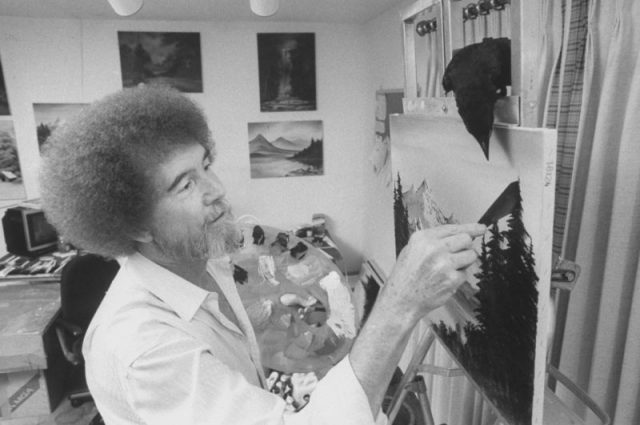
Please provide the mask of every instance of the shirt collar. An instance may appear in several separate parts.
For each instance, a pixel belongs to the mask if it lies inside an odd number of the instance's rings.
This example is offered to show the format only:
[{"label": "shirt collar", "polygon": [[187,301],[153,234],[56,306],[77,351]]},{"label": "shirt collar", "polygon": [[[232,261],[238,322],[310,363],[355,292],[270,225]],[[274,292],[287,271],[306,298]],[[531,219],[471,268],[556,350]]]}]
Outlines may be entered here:
[{"label": "shirt collar", "polygon": [[138,252],[128,257],[124,266],[136,279],[147,290],[167,304],[184,320],[191,321],[197,311],[208,296],[217,294],[207,291],[197,286],[150,260]]}]

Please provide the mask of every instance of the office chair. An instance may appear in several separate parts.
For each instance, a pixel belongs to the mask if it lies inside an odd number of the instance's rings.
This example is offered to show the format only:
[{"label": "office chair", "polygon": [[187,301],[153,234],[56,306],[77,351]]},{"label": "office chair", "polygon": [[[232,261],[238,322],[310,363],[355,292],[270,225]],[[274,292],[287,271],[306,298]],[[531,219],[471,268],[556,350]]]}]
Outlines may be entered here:
[{"label": "office chair", "polygon": [[87,387],[84,371],[84,363],[81,350],[84,334],[90,322],[119,268],[117,261],[108,259],[94,254],[81,254],[69,261],[62,269],[60,282],[61,314],[56,320],[56,331],[64,356],[73,367],[66,386],[69,390],[69,399],[72,406],[77,407],[92,399]]}]

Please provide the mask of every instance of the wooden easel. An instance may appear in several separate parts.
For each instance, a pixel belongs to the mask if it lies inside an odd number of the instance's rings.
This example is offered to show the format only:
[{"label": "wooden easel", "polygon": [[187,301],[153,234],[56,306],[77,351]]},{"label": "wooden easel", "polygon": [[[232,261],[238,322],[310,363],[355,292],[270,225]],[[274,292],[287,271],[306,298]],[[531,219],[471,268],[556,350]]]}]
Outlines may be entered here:
[{"label": "wooden easel", "polygon": [[[425,383],[421,373],[427,373],[447,377],[464,376],[462,368],[445,368],[423,363],[436,338],[434,331],[429,327],[422,337],[388,406],[387,415],[390,423],[392,424],[397,415],[408,392],[416,393],[425,421],[425,425],[435,425]],[[547,369],[549,391],[555,389],[556,383],[560,383],[600,419],[603,425],[607,425],[611,422],[607,414],[579,387],[557,369],[558,358],[554,355],[554,343],[549,350],[550,357]],[[558,258],[554,258],[551,280],[552,292],[569,291],[574,287],[580,268],[573,262]],[[565,411],[566,407],[554,396],[547,394],[549,400],[545,404],[545,424],[547,418],[553,418],[555,425],[562,425],[556,421],[570,417],[570,413]],[[574,417],[571,421],[567,421],[566,425],[580,423],[578,418]],[[496,424],[507,424],[504,419],[498,417]],[[564,323],[560,323],[560,329],[564,329]],[[546,412],[550,407],[555,412]]]}]

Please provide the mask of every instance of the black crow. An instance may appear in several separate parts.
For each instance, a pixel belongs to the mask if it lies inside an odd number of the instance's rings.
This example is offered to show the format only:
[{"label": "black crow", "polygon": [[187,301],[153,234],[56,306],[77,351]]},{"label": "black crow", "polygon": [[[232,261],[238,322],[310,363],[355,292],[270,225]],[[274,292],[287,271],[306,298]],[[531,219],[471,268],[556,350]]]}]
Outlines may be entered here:
[{"label": "black crow", "polygon": [[458,111],[469,133],[473,135],[480,145],[486,158],[489,159],[489,144],[494,118],[493,113],[495,104],[498,98],[506,95],[506,86],[511,85],[511,63],[510,42],[509,38],[485,38],[482,42],[466,46],[455,53],[446,68],[442,82],[445,92],[454,91]]}]

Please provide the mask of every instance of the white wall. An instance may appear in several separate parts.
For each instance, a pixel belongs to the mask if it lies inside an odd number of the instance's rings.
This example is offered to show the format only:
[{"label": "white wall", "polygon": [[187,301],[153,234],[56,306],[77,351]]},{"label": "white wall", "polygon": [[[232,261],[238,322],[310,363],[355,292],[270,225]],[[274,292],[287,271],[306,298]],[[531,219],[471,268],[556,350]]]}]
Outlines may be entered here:
[{"label": "white wall", "polygon": [[[368,44],[368,58],[369,86],[367,90],[369,103],[369,136],[367,140],[367,156],[374,144],[375,92],[381,89],[404,89],[404,79],[402,29],[400,11],[409,1],[388,11],[367,23],[364,28]],[[367,162],[364,169],[363,190],[367,195],[365,201],[363,257],[374,259],[382,268],[385,273],[389,274],[395,261],[395,244],[392,207],[393,186],[385,183],[390,180],[390,175],[376,175],[373,171],[371,164]]]},{"label": "white wall", "polygon": [[[365,150],[373,130],[371,103],[373,93],[369,84],[368,33],[360,25],[317,24],[180,22],[65,20],[52,20],[0,17],[0,52],[28,198],[39,196],[37,177],[39,158],[32,104],[40,102],[62,103],[89,102],[121,88],[117,30],[162,31],[198,31],[201,35],[204,93],[189,95],[201,104],[208,116],[218,148],[217,171],[227,188],[228,196],[235,208],[236,215],[252,214],[266,224],[288,229],[302,223],[309,223],[312,213],[321,212],[329,216],[329,227],[345,257],[348,271],[358,270],[365,242],[363,221],[366,194],[363,188]],[[259,106],[257,48],[257,32],[314,32],[316,36],[317,111],[274,113],[260,113]],[[251,180],[249,167],[247,123],[255,121],[305,120],[323,120],[324,126],[324,158],[325,172],[324,176]]]}]

